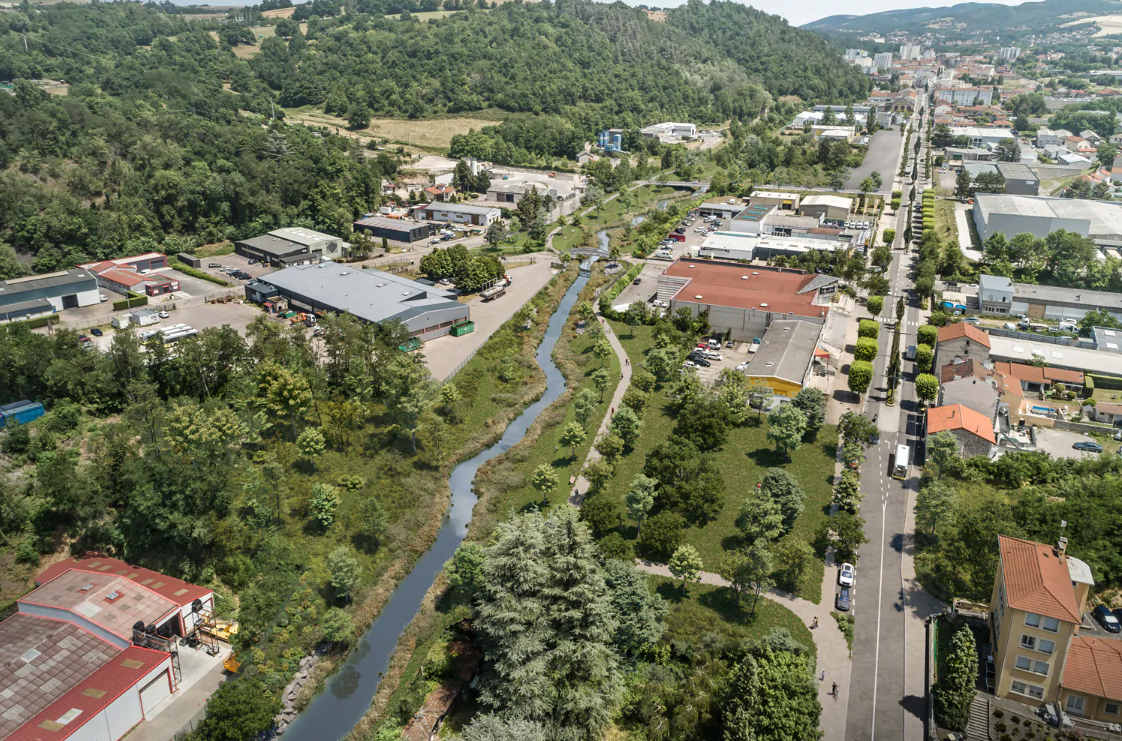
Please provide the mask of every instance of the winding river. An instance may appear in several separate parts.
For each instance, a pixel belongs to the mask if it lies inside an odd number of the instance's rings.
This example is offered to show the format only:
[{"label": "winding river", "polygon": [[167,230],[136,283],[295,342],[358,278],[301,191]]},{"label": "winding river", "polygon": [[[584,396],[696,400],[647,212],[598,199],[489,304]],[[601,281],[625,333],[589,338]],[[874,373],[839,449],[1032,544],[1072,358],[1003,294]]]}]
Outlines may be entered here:
[{"label": "winding river", "polygon": [[552,360],[551,353],[578,295],[588,278],[581,275],[567,291],[549,322],[544,338],[536,352],[536,360],[547,376],[547,387],[542,397],[528,406],[507,428],[499,441],[470,459],[457,465],[450,475],[451,504],[435,541],[401,582],[342,667],[327,683],[326,690],[315,697],[305,710],[296,717],[283,736],[284,741],[330,741],[340,739],[350,732],[366,713],[401,635],[417,613],[424,597],[439,572],[464,538],[477,500],[472,483],[481,465],[508,450],[521,440],[532,423],[565,389],[564,377]]}]

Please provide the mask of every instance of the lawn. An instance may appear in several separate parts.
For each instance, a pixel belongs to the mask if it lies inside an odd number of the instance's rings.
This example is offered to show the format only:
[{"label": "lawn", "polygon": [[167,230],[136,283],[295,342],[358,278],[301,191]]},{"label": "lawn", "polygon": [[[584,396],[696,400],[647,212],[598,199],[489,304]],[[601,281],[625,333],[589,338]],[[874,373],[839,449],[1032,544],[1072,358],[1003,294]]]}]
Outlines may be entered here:
[{"label": "lawn", "polygon": [[955,213],[956,206],[954,201],[936,199],[935,206],[936,234],[941,238],[955,244],[958,244],[958,231]]},{"label": "lawn", "polygon": [[782,605],[762,597],[758,601],[754,614],[751,613],[751,596],[744,597],[741,603],[737,603],[736,594],[732,589],[702,584],[691,584],[683,598],[680,582],[663,577],[653,576],[649,580],[651,589],[666,599],[670,607],[663,641],[696,644],[701,637],[714,633],[737,640],[763,638],[775,627],[786,628],[794,639],[809,647],[816,647],[811,632],[799,617]]},{"label": "lawn", "polygon": [[[807,496],[803,513],[795,522],[790,534],[813,544],[815,535],[827,518],[832,491],[837,435],[832,425],[823,427],[815,441],[806,442],[790,455],[777,452],[775,446],[766,439],[768,421],[751,416],[746,426],[732,429],[724,446],[716,452],[716,460],[725,484],[724,502],[717,519],[702,526],[692,525],[685,530],[685,541],[698,549],[708,571],[715,571],[724,551],[743,547],[743,539],[735,524],[742,499],[770,467],[784,468],[795,477]],[[605,493],[618,501],[621,509],[626,511],[623,499],[630,482],[642,471],[647,453],[668,438],[675,424],[664,388],[662,397],[657,391],[643,414],[643,430],[635,449],[621,458]],[[641,365],[646,352],[653,344],[650,327],[636,326],[634,338],[626,324],[611,322],[633,365]],[[811,602],[819,603],[824,566],[819,560],[806,572],[794,592]],[[636,529],[630,520],[620,531],[628,539],[636,539]]]}]

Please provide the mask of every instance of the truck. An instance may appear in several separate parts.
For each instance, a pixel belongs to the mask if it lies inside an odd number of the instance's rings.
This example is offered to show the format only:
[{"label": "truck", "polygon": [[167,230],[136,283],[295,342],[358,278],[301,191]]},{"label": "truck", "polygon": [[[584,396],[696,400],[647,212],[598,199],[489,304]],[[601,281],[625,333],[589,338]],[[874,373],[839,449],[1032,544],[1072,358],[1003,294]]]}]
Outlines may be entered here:
[{"label": "truck", "polygon": [[482,292],[482,297],[483,301],[491,301],[505,295],[506,288],[505,284],[499,284]]}]

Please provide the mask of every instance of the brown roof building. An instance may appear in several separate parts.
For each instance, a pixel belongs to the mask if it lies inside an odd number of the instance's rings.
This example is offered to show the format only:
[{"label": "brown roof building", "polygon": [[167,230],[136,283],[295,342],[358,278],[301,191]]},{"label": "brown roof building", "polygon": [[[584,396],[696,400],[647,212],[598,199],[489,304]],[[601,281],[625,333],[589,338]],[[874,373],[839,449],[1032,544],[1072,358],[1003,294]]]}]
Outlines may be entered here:
[{"label": "brown roof building", "polygon": [[989,361],[991,345],[989,335],[971,324],[964,321],[938,328],[935,367],[940,368],[948,364],[956,364],[969,359],[985,362]]}]

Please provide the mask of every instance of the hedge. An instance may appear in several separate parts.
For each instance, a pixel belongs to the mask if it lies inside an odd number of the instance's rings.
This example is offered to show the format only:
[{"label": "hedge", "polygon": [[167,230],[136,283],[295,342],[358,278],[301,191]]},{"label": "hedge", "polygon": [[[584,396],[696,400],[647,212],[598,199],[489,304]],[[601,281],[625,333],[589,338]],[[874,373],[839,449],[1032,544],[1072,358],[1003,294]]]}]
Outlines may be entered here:
[{"label": "hedge", "polygon": [[858,336],[864,338],[870,338],[875,340],[879,334],[880,325],[878,321],[867,319],[863,319],[859,321],[859,329]]},{"label": "hedge", "polygon": [[228,282],[213,275],[189,266],[173,257],[169,257],[168,262],[169,266],[178,271],[195,278],[208,281],[224,287],[231,286]]},{"label": "hedge", "polygon": [[52,324],[58,324],[61,320],[57,314],[50,314],[23,321],[13,321],[1,326],[8,327],[21,326],[25,326],[31,329],[38,328]]},{"label": "hedge", "polygon": [[921,325],[917,331],[917,337],[918,343],[928,345],[934,349],[937,341],[938,328],[932,325]]},{"label": "hedge", "polygon": [[1118,378],[1095,375],[1088,375],[1085,375],[1085,384],[1089,384],[1094,388],[1109,390],[1122,390],[1122,378]]},{"label": "hedge", "polygon": [[612,310],[611,303],[641,272],[643,268],[643,263],[637,263],[629,268],[620,279],[615,282],[611,287],[602,293],[599,299],[599,306],[601,315],[610,318],[616,318],[615,314]]},{"label": "hedge", "polygon": [[126,310],[132,308],[142,307],[148,305],[148,297],[129,291],[125,300],[117,301],[113,302],[112,307],[114,311]]}]

